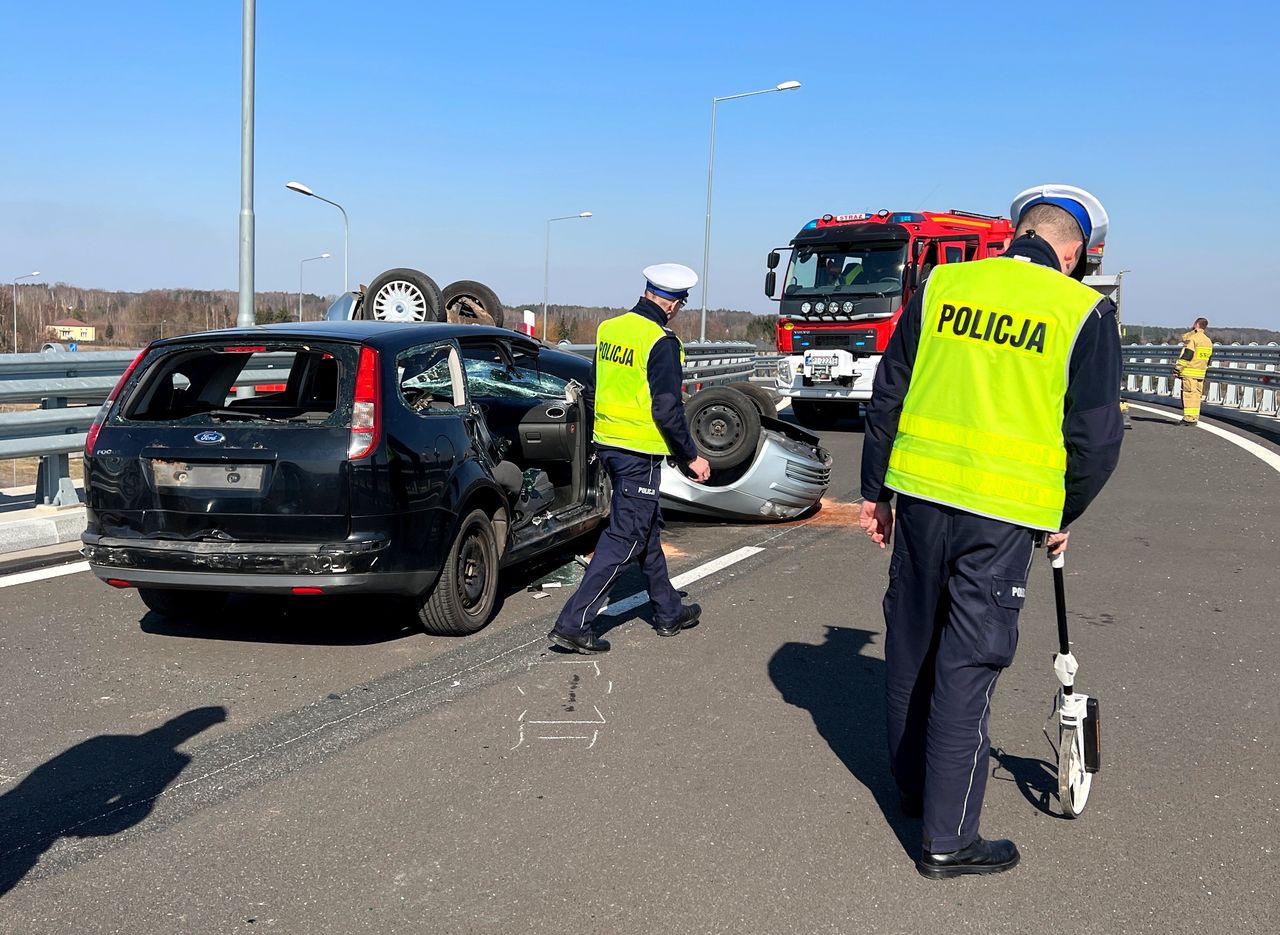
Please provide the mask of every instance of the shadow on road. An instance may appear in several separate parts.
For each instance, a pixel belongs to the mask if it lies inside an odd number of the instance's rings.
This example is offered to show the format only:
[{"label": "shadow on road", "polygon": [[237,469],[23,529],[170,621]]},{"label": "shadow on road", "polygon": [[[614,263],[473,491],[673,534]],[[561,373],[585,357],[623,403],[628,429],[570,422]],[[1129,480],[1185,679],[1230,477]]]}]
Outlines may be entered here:
[{"label": "shadow on road", "polygon": [[0,796],[0,896],[12,889],[59,838],[103,837],[118,834],[142,822],[151,812],[156,798],[176,779],[192,758],[175,748],[212,726],[226,720],[227,710],[219,705],[190,710],[141,735],[99,735],[74,746],[33,770],[20,784]]},{"label": "shadow on road", "polygon": [[1058,801],[1058,786],[1057,765],[1042,759],[1018,756],[1007,753],[1004,749],[992,747],[989,754],[998,762],[991,774],[993,779],[1014,782],[1023,796],[1041,812],[1055,818],[1066,818],[1063,814],[1050,808],[1050,803]]},{"label": "shadow on road", "polygon": [[817,645],[789,641],[777,650],[768,663],[768,673],[786,702],[810,712],[817,730],[850,773],[870,791],[906,853],[914,859],[920,848],[920,820],[906,818],[900,811],[897,787],[889,771],[885,729],[885,662],[861,654],[876,635],[866,630],[827,626],[824,643]]},{"label": "shadow on road", "polygon": [[273,597],[244,595],[233,597],[213,618],[199,619],[170,618],[153,612],[146,613],[139,621],[141,631],[155,635],[230,641],[327,646],[357,646],[377,644],[421,633],[411,608],[382,597]]}]

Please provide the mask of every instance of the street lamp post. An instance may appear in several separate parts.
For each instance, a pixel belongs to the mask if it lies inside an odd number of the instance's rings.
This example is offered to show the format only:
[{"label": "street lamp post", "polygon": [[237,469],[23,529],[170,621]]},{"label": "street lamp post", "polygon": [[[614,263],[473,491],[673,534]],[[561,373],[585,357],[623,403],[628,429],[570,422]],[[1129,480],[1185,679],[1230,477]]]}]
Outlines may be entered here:
[{"label": "street lamp post", "polygon": [[32,273],[17,277],[13,281],[13,353],[18,353],[17,324],[17,284],[21,281],[37,277],[42,274],[38,271],[33,271]]},{"label": "street lamp post", "polygon": [[306,185],[297,181],[286,182],[286,188],[297,193],[308,196],[337,207],[342,214],[344,227],[344,292],[348,291],[349,287],[348,270],[348,253],[349,239],[348,220],[346,211],[340,204],[315,193]]},{"label": "street lamp post", "polygon": [[800,81],[790,80],[779,84],[772,88],[719,97],[713,97],[712,104],[709,158],[704,241],[704,256],[702,268],[702,301],[700,335],[700,342],[706,342],[706,326],[708,283],[709,249],[711,225],[712,187],[714,160],[716,113],[718,102],[800,88]]},{"label": "street lamp post", "polygon": [[303,272],[304,264],[311,261],[329,258],[331,254],[326,252],[316,256],[302,259],[299,264],[300,268],[299,275],[298,322],[302,322],[303,286]]},{"label": "street lamp post", "polygon": [[548,310],[549,264],[551,223],[555,221],[573,219],[583,219],[593,217],[592,211],[584,211],[574,215],[562,216],[548,219],[546,223],[546,235],[545,242],[546,246],[544,262],[544,297],[542,307],[543,329],[543,342],[548,341]]}]

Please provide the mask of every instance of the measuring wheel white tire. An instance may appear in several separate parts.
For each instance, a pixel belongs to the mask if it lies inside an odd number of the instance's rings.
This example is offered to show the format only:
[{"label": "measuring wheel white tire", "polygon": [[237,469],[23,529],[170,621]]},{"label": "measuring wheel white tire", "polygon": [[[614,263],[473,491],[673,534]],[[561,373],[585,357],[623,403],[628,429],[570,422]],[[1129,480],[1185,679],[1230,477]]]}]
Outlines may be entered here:
[{"label": "measuring wheel white tire", "polygon": [[1060,737],[1058,755],[1058,769],[1059,797],[1064,816],[1073,819],[1079,816],[1085,808],[1091,788],[1092,775],[1086,771],[1078,736],[1078,728],[1071,727],[1060,730]]}]

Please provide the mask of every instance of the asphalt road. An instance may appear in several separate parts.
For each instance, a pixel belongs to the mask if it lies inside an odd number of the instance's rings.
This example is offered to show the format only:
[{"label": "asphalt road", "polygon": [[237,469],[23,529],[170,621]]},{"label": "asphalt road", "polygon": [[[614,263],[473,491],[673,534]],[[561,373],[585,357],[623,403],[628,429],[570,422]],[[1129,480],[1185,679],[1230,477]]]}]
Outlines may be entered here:
[{"label": "asphalt road", "polygon": [[[1102,698],[1104,765],[1083,818],[1058,818],[1051,749],[1041,732],[1056,684],[1049,665],[1055,642],[1049,569],[1036,563],[1017,660],[996,689],[984,833],[1015,838],[1024,863],[1001,877],[932,883],[914,873],[920,826],[899,816],[884,757],[882,592],[889,559],[852,529],[860,436],[851,430],[824,436],[838,461],[828,507],[807,523],[753,527],[672,521],[668,533],[673,574],[701,575],[712,559],[734,560],[686,586],[705,608],[703,625],[670,641],[655,637],[638,607],[612,620],[613,653],[593,659],[550,653],[543,638],[567,592],[537,599],[524,588],[551,575],[560,561],[508,574],[502,614],[482,635],[449,641],[412,633],[377,603],[239,601],[222,627],[175,626],[147,613],[133,593],[112,591],[85,573],[0,590],[4,744],[0,744],[0,932],[832,932],[1275,932],[1280,926],[1275,885],[1278,822],[1275,561],[1280,479],[1271,467],[1214,436],[1138,412],[1117,478],[1076,528],[1068,563],[1068,597],[1082,688]],[[619,584],[615,598],[639,589],[634,579]]]}]

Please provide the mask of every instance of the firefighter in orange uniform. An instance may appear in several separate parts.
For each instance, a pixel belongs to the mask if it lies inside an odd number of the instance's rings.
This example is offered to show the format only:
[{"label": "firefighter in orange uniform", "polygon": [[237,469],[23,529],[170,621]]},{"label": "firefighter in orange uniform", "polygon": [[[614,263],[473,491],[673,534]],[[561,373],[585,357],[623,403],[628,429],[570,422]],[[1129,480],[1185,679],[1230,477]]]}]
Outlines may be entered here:
[{"label": "firefighter in orange uniform", "polygon": [[1194,322],[1193,329],[1182,335],[1183,347],[1175,364],[1175,376],[1181,380],[1184,415],[1181,425],[1186,427],[1198,423],[1207,368],[1213,352],[1213,344],[1205,331],[1209,322],[1202,317]]}]

